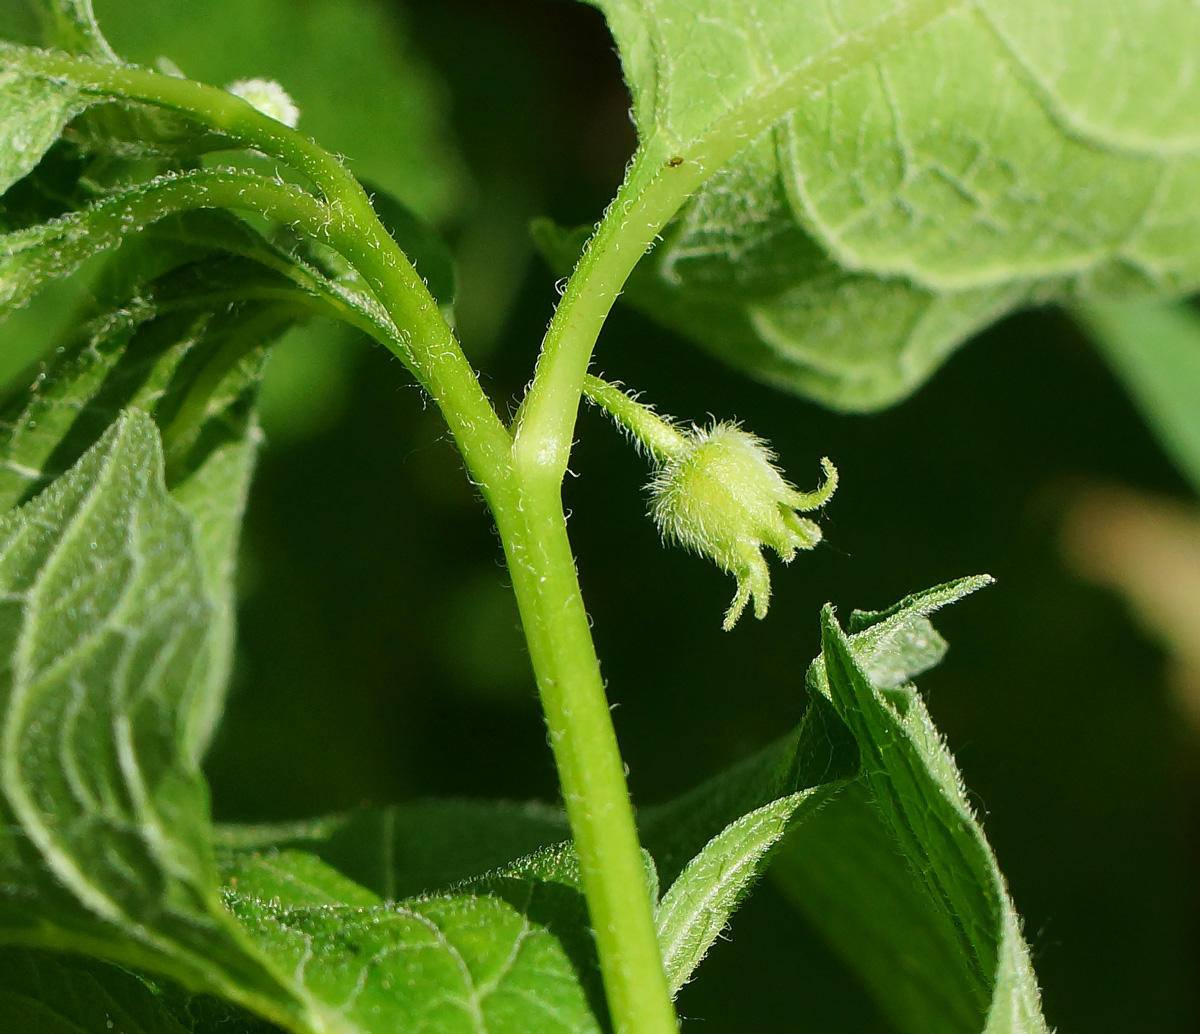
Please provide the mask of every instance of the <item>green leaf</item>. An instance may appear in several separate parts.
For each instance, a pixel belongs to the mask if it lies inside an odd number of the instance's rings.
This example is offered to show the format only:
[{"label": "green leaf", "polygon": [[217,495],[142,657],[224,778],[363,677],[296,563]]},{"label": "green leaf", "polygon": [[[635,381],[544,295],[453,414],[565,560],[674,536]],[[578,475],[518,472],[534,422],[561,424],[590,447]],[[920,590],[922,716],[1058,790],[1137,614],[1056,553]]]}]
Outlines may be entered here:
[{"label": "green leaf", "polygon": [[152,419],[130,408],[69,472],[31,501],[0,518],[0,652],[7,658],[0,695],[0,938],[59,948],[85,948],[167,969],[195,986],[227,986],[280,998],[275,982],[244,950],[216,900],[216,876],[208,836],[207,791],[195,756],[180,747],[201,740],[210,711],[214,654],[209,638],[220,607],[210,593],[191,518],[166,492],[160,441]]},{"label": "green leaf", "polygon": [[259,435],[253,410],[264,359],[262,347],[300,317],[311,300],[275,269],[228,252],[236,247],[271,262],[284,260],[237,219],[225,213],[199,212],[163,222],[119,253],[95,287],[99,312],[42,366],[28,389],[9,398],[0,410],[0,509],[27,499],[58,476],[100,437],[124,407],[133,405],[152,413],[165,432],[168,446],[168,480],[172,495],[192,516],[204,569],[217,609],[209,637],[215,653],[209,715],[196,729],[208,729],[189,750],[203,752],[220,709],[232,647],[234,562],[240,525]]},{"label": "green leaf", "polygon": [[[911,598],[887,613],[860,615],[856,623],[864,627],[853,639],[846,636],[828,605],[823,612],[822,657],[810,668],[809,681],[814,691],[827,693],[859,745],[863,780],[885,826],[915,874],[934,927],[949,944],[938,947],[960,961],[971,996],[974,1015],[962,1031],[983,1029],[988,1034],[1042,1034],[1047,1028],[1041,1014],[1039,993],[1017,916],[994,857],[970,805],[957,768],[913,686],[897,680],[895,665],[884,664],[885,684],[873,685],[869,673],[882,653],[899,647],[909,659],[900,667],[924,665],[931,653],[913,642],[909,629],[932,610],[976,588],[986,580],[966,579]],[[897,910],[879,911],[878,923],[887,923]],[[884,978],[868,967],[866,975],[882,982]],[[891,988],[880,987],[884,998]]]},{"label": "green leaf", "polygon": [[87,102],[69,84],[37,78],[22,71],[14,59],[24,48],[0,41],[0,195],[33,169],[58,138],[67,122],[86,106]]},{"label": "green leaf", "polygon": [[501,870],[543,848],[570,840],[569,826],[563,811],[542,804],[448,800],[418,802],[287,825],[220,826],[216,829],[217,846],[226,851],[240,851],[297,848],[309,852],[386,900],[397,900],[446,889],[494,870]]},{"label": "green leaf", "polygon": [[[714,0],[595,0],[609,18],[631,88],[643,157],[637,191],[673,174],[703,182],[629,288],[635,303],[762,379],[841,409],[868,410],[892,403],[918,386],[965,337],[1016,306],[1053,298],[1179,293],[1199,284],[1200,80],[1174,74],[1188,63],[1200,20],[1190,0],[1170,0],[1128,19],[1124,0],[1068,0],[1048,8],[1031,0],[887,0],[876,4]],[[1104,76],[1091,73],[1098,53],[1106,54]]]},{"label": "green leaf", "polygon": [[1189,305],[1159,306],[1144,303],[1078,308],[1074,313],[1128,388],[1163,446],[1196,490],[1200,492],[1200,317]]},{"label": "green leaf", "polygon": [[32,5],[42,22],[42,42],[45,46],[95,58],[115,61],[116,57],[100,31],[93,12],[91,0],[17,0],[18,4]]},{"label": "green leaf", "polygon": [[266,77],[280,82],[301,109],[299,128],[332,152],[346,155],[355,172],[404,201],[424,220],[436,224],[456,212],[465,198],[466,173],[451,137],[441,88],[411,45],[398,7],[369,0],[309,0],[301,6],[289,0],[164,0],[150,5],[138,0],[96,0],[100,22],[120,54],[150,67],[161,55],[178,62],[188,76],[220,86],[239,79]]},{"label": "green leaf", "polygon": [[825,796],[813,790],[779,799],[742,817],[713,839],[687,866],[662,899],[656,914],[658,937],[670,991],[673,997],[688,980],[727,925],[733,912],[748,893],[764,866],[766,853],[780,840],[800,809],[809,801],[823,800]]},{"label": "green leaf", "polygon": [[47,47],[104,60],[115,60],[115,56],[98,28],[90,0],[6,0],[0,15],[0,40]]},{"label": "green leaf", "polygon": [[858,772],[858,749],[828,700],[820,694],[812,696],[802,722],[793,732],[672,801],[639,813],[641,839],[656,860],[659,876],[670,887],[692,860],[702,853],[712,841],[749,814],[802,791],[819,790],[827,796],[844,781],[853,778]]},{"label": "green leaf", "polygon": [[[561,890],[535,881],[508,880],[512,901],[500,896],[439,896],[389,904],[335,872],[314,856],[293,850],[265,855],[243,854],[227,864],[226,902],[260,948],[283,971],[294,973],[332,1030],[382,1034],[405,1030],[474,1034],[591,1034],[602,1030],[580,985],[579,965],[552,930],[558,908],[552,903],[547,916],[543,895]],[[579,943],[591,946],[585,923],[578,927]]]},{"label": "green leaf", "polygon": [[[211,205],[220,207],[216,198],[210,198],[211,191],[231,182],[241,182],[248,191],[262,181],[257,175],[197,172],[159,177],[147,183],[113,191],[87,207],[38,224],[0,235],[0,317],[25,304],[48,281],[72,275],[87,259],[117,247],[126,240],[170,216]],[[265,244],[253,245],[250,233],[234,234],[225,222],[215,243],[234,252],[263,259],[268,250]],[[281,256],[274,256],[274,265],[285,265]]]},{"label": "green leaf", "polygon": [[788,835],[773,857],[771,875],[863,980],[880,1007],[902,1034],[979,1034],[987,1000],[960,950],[955,932],[942,912],[932,909],[920,879],[899,849],[862,783],[854,784]]},{"label": "green leaf", "polygon": [[18,1034],[190,1034],[196,1034],[191,1024],[185,1026],[144,981],[114,966],[92,959],[22,949],[4,948],[0,950],[0,1029]]},{"label": "green leaf", "polygon": [[[495,892],[390,905],[309,855],[287,853],[288,865],[242,854],[230,864],[223,908],[196,748],[210,727],[213,653],[206,641],[220,625],[194,518],[169,495],[155,423],[138,409],[128,409],[78,463],[32,500],[0,518],[0,584],[9,618],[0,613],[0,649],[12,657],[0,703],[0,939],[101,953],[172,975],[192,988],[213,989],[302,1034],[369,1034],[396,1029],[397,1018],[432,1023],[431,1029],[512,1032],[534,1029],[588,1034],[599,1029],[579,974],[594,965],[582,897],[576,889],[516,873],[488,878]],[[300,967],[310,948],[321,958]]]},{"label": "green leaf", "polygon": [[230,202],[231,192],[251,192],[270,183],[265,178],[249,173],[198,171],[157,177],[137,186],[115,190],[83,209],[43,223],[0,235],[0,317],[25,304],[48,283],[74,274],[88,259],[117,247],[157,223],[185,214],[190,218],[170,222],[166,234],[179,236],[171,248],[159,247],[141,251],[151,266],[162,264],[164,255],[176,261],[179,248],[225,252],[248,259],[280,275],[272,279],[263,269],[252,269],[217,285],[193,284],[191,294],[218,295],[222,303],[230,299],[283,298],[295,306],[307,306],[312,312],[340,318],[379,339],[404,340],[379,302],[355,273],[325,249],[313,246],[315,264],[329,258],[327,270],[276,247],[225,212],[200,217],[195,210],[221,207]]}]

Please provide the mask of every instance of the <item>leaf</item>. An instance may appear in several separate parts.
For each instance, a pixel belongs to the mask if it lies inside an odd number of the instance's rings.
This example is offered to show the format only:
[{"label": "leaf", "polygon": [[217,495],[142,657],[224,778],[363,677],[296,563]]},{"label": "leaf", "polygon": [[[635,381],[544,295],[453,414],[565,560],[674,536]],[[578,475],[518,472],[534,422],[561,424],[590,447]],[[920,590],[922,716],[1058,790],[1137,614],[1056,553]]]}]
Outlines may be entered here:
[{"label": "leaf", "polygon": [[[863,779],[886,827],[919,880],[920,891],[947,946],[940,948],[962,961],[977,1013],[962,1031],[982,1029],[988,1034],[1039,1034],[1048,1030],[1041,1014],[1039,992],[1017,917],[994,856],[972,811],[956,765],[937,732],[919,695],[910,685],[897,688],[872,685],[868,672],[871,658],[904,638],[903,624],[980,586],[980,579],[966,579],[909,599],[902,607],[880,615],[862,615],[860,623],[872,622],[852,640],[844,634],[828,605],[823,612],[822,657],[811,667],[809,679],[815,691],[826,692],[859,744]],[[881,981],[879,973],[867,969],[867,975]],[[886,922],[888,913],[880,912],[878,922]],[[891,988],[881,986],[880,993],[886,997]],[[922,650],[913,658],[922,663]]]},{"label": "leaf", "polygon": [[[393,1029],[397,1014],[487,1031],[559,1030],[587,1034],[598,1029],[569,952],[550,928],[574,923],[573,944],[591,950],[581,895],[573,887],[543,889],[538,879],[496,875],[496,895],[445,897],[404,906],[384,906],[377,897],[306,854],[288,869],[244,856],[235,861],[227,901],[242,928],[218,901],[205,789],[192,745],[203,736],[213,652],[205,646],[217,613],[190,517],[167,493],[156,427],[147,415],[129,408],[79,463],[30,502],[0,518],[0,585],[9,619],[0,614],[0,649],[13,658],[0,708],[0,939],[101,953],[172,975],[192,988],[213,989],[302,1034],[362,1034]],[[321,960],[296,969],[307,948],[316,943]],[[375,957],[380,959],[351,969],[346,961]],[[576,911],[562,909],[563,893]]]},{"label": "leaf", "polygon": [[903,1034],[979,1034],[987,998],[967,967],[954,932],[943,913],[932,909],[922,884],[871,801],[863,783],[854,784],[787,836],[773,857],[771,874],[861,978],[882,1010]]},{"label": "leaf", "polygon": [[[600,1028],[580,984],[577,966],[550,928],[537,900],[546,888],[535,881],[509,881],[517,906],[499,896],[435,896],[392,905],[345,879],[314,856],[293,850],[266,855],[241,855],[227,865],[226,903],[260,947],[283,971],[294,973],[333,1030],[380,1034],[406,1029],[479,1034],[525,1034],[533,1029],[548,1034],[598,1034]],[[578,929],[583,944],[591,945],[585,924]]]},{"label": "leaf", "polygon": [[346,876],[387,900],[397,900],[446,889],[507,866],[542,849],[570,839],[570,828],[562,810],[537,803],[484,802],[460,800],[438,800],[364,810],[340,816],[281,826],[221,826],[216,829],[217,844],[224,852],[295,848],[314,854]]},{"label": "leaf", "polygon": [[451,136],[441,87],[410,43],[399,8],[370,0],[309,0],[301,6],[287,0],[259,0],[253,4],[230,0],[171,0],[148,5],[140,0],[97,0],[100,19],[117,51],[130,59],[150,66],[162,55],[178,62],[189,76],[218,85],[241,79],[266,77],[280,82],[301,109],[299,128],[334,153],[347,155],[355,172],[400,199],[423,219],[435,225],[455,213],[465,200],[466,172]]},{"label": "leaf", "polygon": [[659,944],[670,991],[673,997],[688,980],[727,925],[731,914],[748,893],[763,867],[767,851],[777,843],[806,801],[824,798],[813,790],[782,798],[752,812],[730,825],[693,858],[662,899],[656,914]]},{"label": "leaf", "polygon": [[59,137],[65,124],[88,103],[69,84],[37,78],[21,70],[13,59],[23,49],[0,41],[0,195],[33,169]]},{"label": "leaf", "polygon": [[1076,317],[1120,376],[1165,449],[1196,490],[1200,492],[1200,360],[1200,315],[1187,305],[1159,306],[1144,303],[1086,307],[1075,310]]},{"label": "leaf", "polygon": [[[161,262],[157,252],[174,255],[179,246],[229,252],[282,275],[264,284],[264,270],[252,270],[239,289],[234,282],[207,286],[208,294],[219,293],[222,299],[286,297],[293,304],[307,305],[313,312],[339,318],[379,339],[404,343],[404,337],[358,275],[333,255],[327,271],[275,246],[226,213],[197,217],[196,210],[223,208],[233,195],[268,185],[271,181],[249,173],[197,171],[159,176],[144,184],[115,190],[86,208],[35,226],[0,235],[0,317],[24,304],[48,282],[74,274],[88,258],[115,248],[158,222],[185,215],[171,224],[182,233],[175,249],[149,249],[152,264]],[[327,250],[314,245],[312,250],[324,257]],[[305,198],[304,192],[294,192],[295,199]],[[192,285],[202,291],[206,285]]]},{"label": "leaf", "polygon": [[61,474],[93,444],[128,405],[137,406],[153,414],[168,433],[170,491],[193,518],[204,569],[216,607],[209,640],[215,652],[209,716],[196,727],[208,729],[191,748],[203,752],[219,712],[232,651],[233,571],[239,529],[258,439],[253,409],[263,362],[262,347],[298,317],[298,307],[286,301],[293,285],[269,268],[213,250],[218,244],[254,252],[252,234],[233,217],[216,213],[197,213],[161,225],[122,254],[95,287],[102,310],[40,370],[28,389],[11,397],[0,410],[0,509],[25,500]]},{"label": "leaf", "polygon": [[[1188,65],[1200,18],[1190,0],[1168,0],[1133,17],[1128,0],[1068,0],[1049,9],[1030,0],[889,0],[876,4],[714,0],[593,0],[608,16],[632,92],[641,153],[630,193],[636,196],[673,174],[695,192],[629,287],[634,303],[764,380],[840,409],[870,410],[892,403],[916,388],[964,338],[1012,308],[1047,299],[1179,293],[1199,284],[1200,79],[1175,74]],[[1091,74],[1097,54],[1105,54],[1105,76]]]},{"label": "leaf", "polygon": [[0,950],[0,1029],[18,1034],[140,1034],[197,1034],[191,1024],[185,1026],[142,980],[114,966],[92,959],[5,947]]},{"label": "leaf", "polygon": [[93,12],[91,0],[6,0],[3,11],[0,11],[0,39],[19,43],[46,47],[104,60],[117,60],[99,29]]},{"label": "leaf", "polygon": [[15,0],[18,5],[32,6],[42,25],[42,42],[44,46],[104,60],[118,60],[97,26],[91,0]]},{"label": "leaf", "polygon": [[7,658],[0,695],[0,939],[61,948],[84,947],[163,968],[195,986],[226,986],[231,974],[238,992],[280,997],[275,981],[247,954],[215,899],[216,877],[207,830],[207,791],[195,757],[179,749],[202,735],[196,727],[208,715],[213,653],[207,640],[218,605],[208,591],[202,559],[194,544],[192,519],[166,492],[160,443],[152,420],[138,410],[128,410],[69,472],[32,501],[0,518],[0,654]]}]

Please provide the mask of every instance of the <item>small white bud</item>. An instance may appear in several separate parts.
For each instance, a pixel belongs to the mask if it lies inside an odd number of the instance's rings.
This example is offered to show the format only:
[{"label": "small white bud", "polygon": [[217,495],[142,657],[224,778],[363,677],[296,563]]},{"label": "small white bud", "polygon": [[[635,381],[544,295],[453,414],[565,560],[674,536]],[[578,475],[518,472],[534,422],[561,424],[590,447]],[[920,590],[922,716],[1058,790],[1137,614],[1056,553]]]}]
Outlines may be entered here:
[{"label": "small white bud", "polygon": [[245,100],[259,111],[292,128],[297,125],[300,113],[290,96],[279,83],[273,80],[258,78],[234,81],[225,87],[226,91]]},{"label": "small white bud", "polygon": [[732,629],[752,597],[757,619],[766,616],[770,595],[770,574],[761,550],[769,545],[786,563],[791,561],[797,549],[812,549],[823,537],[818,525],[796,513],[818,509],[828,501],[837,487],[837,471],[827,458],[821,461],[827,479],[815,492],[801,493],[785,481],[774,464],[775,456],[765,441],[729,423],[717,423],[706,429],[695,427],[684,433],[686,445],[662,464],[648,487],[651,495],[651,513],[663,536],[710,558],[737,578],[736,594],[724,618],[724,630]]}]

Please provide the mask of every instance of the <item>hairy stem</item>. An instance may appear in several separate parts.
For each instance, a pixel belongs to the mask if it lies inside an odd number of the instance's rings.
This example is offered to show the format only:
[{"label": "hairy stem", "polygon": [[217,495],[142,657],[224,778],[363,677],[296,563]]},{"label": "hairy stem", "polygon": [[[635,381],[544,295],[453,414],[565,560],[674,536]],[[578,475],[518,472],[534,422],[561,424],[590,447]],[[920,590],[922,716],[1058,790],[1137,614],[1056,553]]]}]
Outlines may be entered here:
[{"label": "hairy stem", "polygon": [[[522,494],[519,527],[510,530],[497,513],[522,616],[581,868],[616,1034],[674,1034],[678,1028],[661,960],[651,902],[647,895],[633,810],[566,529],[561,493],[587,370],[598,334],[626,279],[663,226],[695,186],[693,169],[680,176],[674,163],[657,167],[643,157],[634,160],[625,183],[576,267],[546,335],[533,380],[518,415],[513,448],[514,473]],[[665,449],[674,446],[665,423],[656,442]]]},{"label": "hairy stem", "polygon": [[681,455],[688,446],[688,438],[677,429],[672,420],[663,417],[615,385],[589,374],[585,379],[582,393],[590,402],[605,410],[614,421],[631,435],[639,446],[648,452],[655,462],[660,463]]},{"label": "hairy stem", "polygon": [[[217,88],[139,68],[94,61],[21,48],[12,54],[13,64],[28,74],[65,78],[84,93],[143,102],[177,111],[241,144],[282,160],[308,177],[323,196],[320,225],[307,221],[299,225],[343,254],[367,280],[401,333],[401,340],[382,340],[401,358],[441,408],[474,479],[490,502],[507,480],[511,440],[425,284],[378,219],[363,188],[345,166],[309,138],[262,113],[242,99]],[[230,207],[254,207],[252,201]]]},{"label": "hairy stem", "polygon": [[[147,102],[176,110],[225,135],[290,164],[309,178],[322,199],[283,186],[271,196],[272,211],[341,252],[366,280],[401,336],[384,342],[404,361],[441,408],[473,477],[493,511],[504,545],[528,640],[580,864],[612,1019],[617,1034],[675,1034],[678,1028],[663,969],[634,818],[610,712],[575,571],[560,494],[586,370],[597,335],[626,278],[663,225],[695,185],[695,169],[680,173],[675,164],[637,163],[575,273],[548,332],[514,439],[499,419],[423,281],[377,219],[362,188],[341,163],[303,136],[223,91],[137,69],[33,52],[20,58],[27,72],[67,78],[86,92]],[[268,198],[251,191],[228,205],[258,209]]]},{"label": "hairy stem", "polygon": [[579,862],[615,1034],[676,1034],[677,1025],[662,965],[643,863],[620,752],[580,590],[557,485],[523,486],[521,513],[496,512],[523,621]]},{"label": "hairy stem", "polygon": [[698,184],[698,166],[661,162],[640,151],[634,158],[625,181],[578,262],[547,331],[532,382],[521,407],[515,434],[517,463],[531,476],[560,483],[565,474],[585,377],[600,330],[633,269],[655,240],[658,233]]}]

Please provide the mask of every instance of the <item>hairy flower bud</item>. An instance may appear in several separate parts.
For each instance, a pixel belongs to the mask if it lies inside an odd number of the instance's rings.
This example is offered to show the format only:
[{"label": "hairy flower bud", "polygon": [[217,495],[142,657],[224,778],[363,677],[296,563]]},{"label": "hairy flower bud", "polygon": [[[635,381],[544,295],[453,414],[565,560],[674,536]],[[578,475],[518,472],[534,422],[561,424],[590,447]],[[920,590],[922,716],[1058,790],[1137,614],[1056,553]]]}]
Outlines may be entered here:
[{"label": "hairy flower bud", "polygon": [[292,128],[297,125],[300,113],[293,100],[284,88],[277,81],[261,78],[253,78],[232,82],[225,87],[226,91],[242,98],[259,111]]},{"label": "hairy flower bud", "polygon": [[837,471],[827,458],[821,461],[827,479],[817,490],[804,494],[786,482],[774,464],[775,456],[765,441],[731,423],[717,423],[706,429],[696,427],[683,433],[687,445],[663,462],[648,487],[651,495],[651,513],[663,536],[710,558],[737,578],[737,591],[723,621],[724,630],[732,629],[752,597],[757,619],[766,615],[770,596],[770,574],[761,549],[769,545],[785,563],[791,561],[797,549],[811,549],[823,538],[818,524],[797,514],[818,509],[829,500],[837,486]]}]

